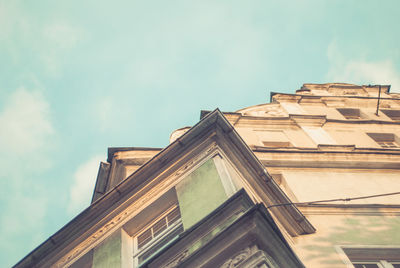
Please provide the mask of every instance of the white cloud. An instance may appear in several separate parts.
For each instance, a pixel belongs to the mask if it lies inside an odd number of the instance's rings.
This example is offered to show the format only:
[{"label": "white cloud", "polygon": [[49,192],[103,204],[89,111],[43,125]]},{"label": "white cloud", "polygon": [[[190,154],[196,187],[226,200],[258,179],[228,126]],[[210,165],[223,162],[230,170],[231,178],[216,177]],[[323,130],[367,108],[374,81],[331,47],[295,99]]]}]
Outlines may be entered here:
[{"label": "white cloud", "polygon": [[28,154],[44,146],[45,146],[47,140],[54,132],[50,119],[50,114],[49,105],[39,91],[29,91],[24,88],[20,88],[13,92],[6,102],[4,108],[0,113],[0,145],[3,150],[7,150],[13,152],[13,154]]},{"label": "white cloud", "polygon": [[44,30],[43,28],[43,33],[45,40],[49,41],[51,45],[61,49],[66,49],[73,48],[77,43],[80,37],[80,31],[72,26],[65,22],[56,22],[49,25],[45,25]]},{"label": "white cloud", "polygon": [[394,64],[391,60],[371,61],[360,59],[347,59],[340,52],[335,42],[332,42],[328,48],[327,55],[331,65],[327,77],[327,81],[338,82],[344,82],[358,84],[387,84],[391,85],[391,92],[400,92],[400,72],[396,68]]},{"label": "white cloud", "polygon": [[[50,119],[50,106],[39,90],[31,90],[21,87],[10,94],[3,102],[3,106],[0,110],[0,204],[2,211],[0,218],[0,250],[5,255],[10,256],[9,261],[17,261],[15,252],[26,253],[44,239],[45,227],[45,218],[48,206],[48,196],[47,189],[42,187],[41,175],[37,173],[48,167],[51,161],[47,153],[51,150],[51,142],[54,132]],[[22,247],[21,241],[25,242]]]},{"label": "white cloud", "polygon": [[44,45],[44,47],[39,49],[41,54],[41,59],[45,65],[47,74],[52,75],[60,75],[61,71],[61,68],[67,59],[65,56],[71,49],[75,48],[78,43],[82,38],[82,29],[73,26],[69,23],[62,21],[54,21],[50,23],[43,26],[42,31],[43,40],[39,45]]},{"label": "white cloud", "polygon": [[115,121],[116,120],[112,120],[119,117],[118,116],[119,112],[120,114],[121,108],[116,106],[115,104],[115,100],[111,97],[103,97],[105,98],[101,98],[93,103],[94,107],[92,110],[91,108],[92,116],[98,125],[101,131],[105,131],[109,129]]},{"label": "white cloud", "polygon": [[46,225],[45,218],[48,206],[48,198],[45,192],[41,191],[31,191],[25,187],[26,188],[9,190],[2,189],[0,193],[3,197],[7,197],[7,202],[2,210],[0,218],[1,229],[0,230],[0,250],[2,253],[2,259],[0,262],[3,267],[10,267],[16,263],[21,258],[40,243],[46,238]]},{"label": "white cloud", "polygon": [[356,84],[391,84],[391,92],[400,92],[400,73],[396,70],[394,65],[392,61],[388,60],[378,62],[356,61],[351,60],[343,64],[341,68],[338,67],[331,69],[328,76],[331,81],[340,82],[348,82]]},{"label": "white cloud", "polygon": [[39,236],[43,234],[39,230],[44,224],[44,218],[46,213],[48,202],[47,196],[43,193],[38,196],[36,191],[29,192],[27,191],[21,192],[26,189],[20,189],[20,191],[14,191],[14,195],[8,197],[7,203],[8,202],[13,205],[8,207],[2,212],[0,220],[2,228],[0,237],[8,239],[22,234],[29,235],[33,227]]},{"label": "white cloud", "polygon": [[72,214],[76,214],[88,206],[89,206],[93,191],[97,175],[100,162],[102,160],[102,156],[96,155],[78,167],[74,175],[74,180],[72,185],[70,188],[70,201],[68,207],[68,212]]},{"label": "white cloud", "polygon": [[17,1],[13,1],[13,4],[9,1],[0,1],[0,40],[2,41],[6,41],[15,26],[16,23],[17,25],[22,18],[19,18],[15,16],[20,12],[16,11],[18,10],[18,3],[14,3]]},{"label": "white cloud", "polygon": [[[219,2],[199,2],[190,6],[190,11],[181,13],[178,8],[168,4],[168,13],[173,15],[167,20],[154,20],[149,18],[158,17],[163,18],[165,14],[165,9],[151,10],[152,14],[142,18],[142,14],[136,14],[139,18],[153,27],[152,31],[142,27],[141,24],[132,25],[132,32],[142,38],[135,40],[135,48],[127,58],[134,59],[126,74],[126,79],[138,88],[147,87],[168,88],[185,87],[190,91],[190,85],[198,86],[192,81],[195,76],[199,77],[204,76],[204,84],[211,84],[219,88],[239,88],[265,73],[265,61],[270,52],[268,48],[273,40],[265,29],[257,26],[252,17],[254,11],[248,7],[242,7],[237,8],[233,6],[228,8]],[[121,46],[120,41],[115,46]]]},{"label": "white cloud", "polygon": [[70,20],[62,19],[56,13],[49,17],[45,16],[42,17],[31,10],[27,4],[22,1],[0,1],[0,53],[10,65],[15,64],[24,69],[25,66],[34,66],[35,72],[45,71],[47,75],[58,76],[62,74],[62,68],[71,59],[70,54],[77,46],[84,36],[85,31],[81,27],[77,27],[75,21],[71,19]]}]

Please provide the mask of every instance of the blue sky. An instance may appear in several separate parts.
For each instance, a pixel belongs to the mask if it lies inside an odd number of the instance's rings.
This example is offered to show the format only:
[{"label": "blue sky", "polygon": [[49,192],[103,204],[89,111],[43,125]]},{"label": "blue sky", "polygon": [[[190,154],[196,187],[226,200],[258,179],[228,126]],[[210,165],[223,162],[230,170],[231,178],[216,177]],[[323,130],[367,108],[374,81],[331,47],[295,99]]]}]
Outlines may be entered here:
[{"label": "blue sky", "polygon": [[200,110],[219,108],[223,111],[234,111],[247,106],[268,102],[270,91],[293,92],[305,83],[343,82],[367,84],[392,84],[392,91],[400,92],[400,25],[398,1],[208,1],[38,1],[0,0],[0,250],[0,267],[6,267],[14,264],[89,205],[99,162],[105,160],[108,147],[125,146],[163,147],[167,145],[170,133],[177,128],[194,124],[199,120]]}]

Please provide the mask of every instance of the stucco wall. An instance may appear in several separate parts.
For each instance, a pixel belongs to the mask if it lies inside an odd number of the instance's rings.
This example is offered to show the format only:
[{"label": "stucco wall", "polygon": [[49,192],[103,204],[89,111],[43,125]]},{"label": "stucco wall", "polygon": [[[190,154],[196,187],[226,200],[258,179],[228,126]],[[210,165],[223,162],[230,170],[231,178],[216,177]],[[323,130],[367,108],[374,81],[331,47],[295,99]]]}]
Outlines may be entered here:
[{"label": "stucco wall", "polygon": [[121,243],[122,241],[120,231],[117,231],[100,244],[99,246],[95,248],[94,252],[93,261],[93,268],[104,268],[117,267],[121,267]]},{"label": "stucco wall", "polygon": [[119,229],[106,239],[98,246],[94,248],[93,257],[93,261],[92,268],[129,268],[133,267],[133,246],[131,237],[122,229]]},{"label": "stucco wall", "polygon": [[[284,190],[289,190],[295,195],[291,197],[298,202],[304,202],[329,199],[356,197],[389,193],[394,192],[400,188],[400,172],[379,170],[358,170],[360,171],[343,170],[343,171],[326,169],[317,171],[301,171],[291,170],[282,172],[284,182]],[[400,204],[400,195],[394,195],[367,199],[362,199],[351,201],[351,204]]]},{"label": "stucco wall", "polygon": [[227,199],[227,194],[226,194],[214,163],[213,159],[209,159],[201,166],[195,170],[181,181],[176,187],[177,196],[180,208],[183,225],[185,230],[190,227],[210,213]]},{"label": "stucco wall", "polygon": [[[385,216],[377,214],[373,215],[361,215],[354,210],[346,212],[345,210],[338,209],[336,210],[328,210],[324,213],[319,215],[310,215],[305,211],[307,218],[316,228],[317,232],[311,235],[301,236],[294,238],[294,250],[306,267],[313,268],[345,268],[349,267],[345,262],[346,256],[340,253],[336,248],[343,245],[352,246],[387,246],[400,247],[400,218],[397,216]],[[336,213],[343,213],[342,215]]]}]

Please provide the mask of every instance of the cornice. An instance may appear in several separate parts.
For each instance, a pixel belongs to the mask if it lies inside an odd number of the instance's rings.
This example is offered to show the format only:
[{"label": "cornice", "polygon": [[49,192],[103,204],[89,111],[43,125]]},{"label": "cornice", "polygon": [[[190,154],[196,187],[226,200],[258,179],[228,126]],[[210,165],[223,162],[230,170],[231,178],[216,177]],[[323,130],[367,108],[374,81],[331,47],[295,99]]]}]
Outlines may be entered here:
[{"label": "cornice", "polygon": [[224,115],[227,114],[227,117],[232,124],[237,127],[244,126],[251,126],[274,125],[312,126],[321,127],[325,125],[335,123],[348,125],[351,124],[363,124],[396,125],[400,125],[400,121],[384,120],[357,119],[353,120],[347,119],[334,119],[330,118],[325,115],[294,114],[290,114],[287,116],[260,116],[238,115],[230,116],[230,114],[224,112]]},{"label": "cornice", "polygon": [[319,204],[307,205],[297,205],[304,215],[308,216],[311,215],[348,215],[371,216],[400,216],[400,205],[380,204]]},{"label": "cornice", "polygon": [[373,169],[400,169],[400,150],[389,150],[385,152],[381,150],[372,151],[372,150],[367,151],[357,150],[359,151],[343,150],[338,151],[307,149],[309,150],[287,149],[274,149],[258,147],[254,148],[254,152],[264,165],[266,167],[286,167],[309,168],[340,168]]},{"label": "cornice", "polygon": [[399,121],[381,120],[377,120],[361,119],[357,119],[353,120],[347,119],[343,120],[339,119],[331,119],[327,118],[326,122],[328,123],[332,123],[351,124],[381,124],[396,125],[400,125],[400,123]]},{"label": "cornice", "polygon": [[[273,97],[276,95],[287,96],[287,99],[291,97],[299,100],[302,98],[333,98],[352,99],[350,98],[357,99],[377,99],[379,98],[377,97],[366,96],[338,95],[313,95],[301,94],[283,93],[275,92],[271,92],[270,95],[270,102],[273,102]],[[384,100],[400,100],[400,98],[393,98],[381,97],[378,99]]]}]

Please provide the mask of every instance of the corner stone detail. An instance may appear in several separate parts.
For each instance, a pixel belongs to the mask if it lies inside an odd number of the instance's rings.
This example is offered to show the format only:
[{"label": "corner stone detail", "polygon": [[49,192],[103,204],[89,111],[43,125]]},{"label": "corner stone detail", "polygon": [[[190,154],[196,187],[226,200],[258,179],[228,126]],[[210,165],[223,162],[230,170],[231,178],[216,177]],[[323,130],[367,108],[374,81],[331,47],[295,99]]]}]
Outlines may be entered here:
[{"label": "corner stone detail", "polygon": [[263,251],[258,249],[256,245],[252,247],[248,247],[243,250],[239,252],[233,257],[224,262],[225,263],[218,268],[278,268],[277,264],[273,260],[272,258]]}]

